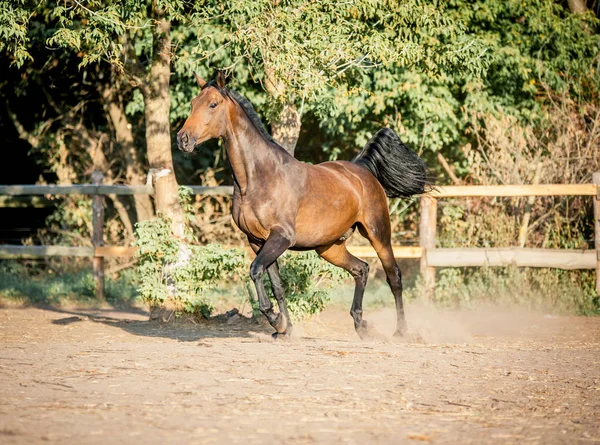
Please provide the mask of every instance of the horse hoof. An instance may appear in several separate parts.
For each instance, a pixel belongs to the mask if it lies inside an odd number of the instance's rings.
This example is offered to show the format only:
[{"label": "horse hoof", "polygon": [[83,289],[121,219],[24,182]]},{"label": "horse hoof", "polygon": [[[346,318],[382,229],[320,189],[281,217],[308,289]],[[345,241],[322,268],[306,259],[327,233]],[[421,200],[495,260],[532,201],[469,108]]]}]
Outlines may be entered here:
[{"label": "horse hoof", "polygon": [[355,326],[357,333],[362,340],[369,341],[382,341],[384,342],[389,340],[369,324],[366,321],[362,320],[358,326]]},{"label": "horse hoof", "polygon": [[278,333],[285,333],[287,330],[288,325],[287,321],[285,317],[282,313],[278,313],[277,317],[273,323],[271,323]]},{"label": "horse hoof", "polygon": [[365,320],[361,320],[359,324],[355,325],[355,329],[357,333],[362,340],[368,340],[372,338],[372,331],[368,324]]},{"label": "horse hoof", "polygon": [[278,332],[274,332],[272,335],[272,338],[277,341],[277,340],[282,341],[287,341],[291,339],[291,335],[288,333],[287,332],[283,333]]}]

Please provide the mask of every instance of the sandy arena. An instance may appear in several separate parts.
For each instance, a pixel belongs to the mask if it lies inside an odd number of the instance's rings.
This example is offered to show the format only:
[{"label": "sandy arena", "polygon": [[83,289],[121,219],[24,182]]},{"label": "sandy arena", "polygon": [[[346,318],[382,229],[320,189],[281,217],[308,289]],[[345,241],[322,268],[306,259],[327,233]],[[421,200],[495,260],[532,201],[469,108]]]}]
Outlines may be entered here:
[{"label": "sandy arena", "polygon": [[394,316],[391,310],[365,313],[383,335],[378,341],[360,341],[354,332],[349,314],[331,310],[297,329],[297,338],[287,342],[272,342],[267,328],[246,320],[192,324],[148,322],[144,311],[0,308],[0,444],[58,443],[63,444],[179,443],[202,444],[400,444],[407,443],[460,444],[600,444],[600,318],[560,317],[492,309],[461,312],[434,310],[412,305],[407,312],[411,333],[405,341],[390,341]]}]

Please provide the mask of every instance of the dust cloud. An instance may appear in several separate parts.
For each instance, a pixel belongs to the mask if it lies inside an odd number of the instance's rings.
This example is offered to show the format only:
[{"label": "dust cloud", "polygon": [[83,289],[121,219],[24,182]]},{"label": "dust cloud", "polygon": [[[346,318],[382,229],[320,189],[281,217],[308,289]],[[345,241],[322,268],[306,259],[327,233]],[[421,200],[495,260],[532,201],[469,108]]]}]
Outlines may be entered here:
[{"label": "dust cloud", "polygon": [[[396,325],[396,316],[394,308],[366,310],[363,315],[370,325],[378,333],[373,340],[423,344],[468,344],[479,343],[487,338],[524,339],[533,340],[564,335],[569,328],[569,317],[559,317],[529,310],[524,308],[489,305],[480,305],[465,309],[443,308],[424,302],[413,302],[405,307],[408,331],[403,339],[392,338]],[[319,337],[352,339],[356,338],[351,317],[346,313],[336,310],[328,310],[311,320],[297,325],[294,332],[295,337]]]}]

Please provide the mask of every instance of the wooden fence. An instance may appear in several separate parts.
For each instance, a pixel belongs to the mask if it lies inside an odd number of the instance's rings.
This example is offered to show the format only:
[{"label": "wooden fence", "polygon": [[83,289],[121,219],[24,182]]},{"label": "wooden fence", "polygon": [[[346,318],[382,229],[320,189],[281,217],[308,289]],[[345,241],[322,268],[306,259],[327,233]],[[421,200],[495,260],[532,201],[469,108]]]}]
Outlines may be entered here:
[{"label": "wooden fence", "polygon": [[[467,186],[439,187],[436,191],[421,197],[421,211],[419,229],[419,246],[394,246],[395,257],[420,259],[420,269],[428,288],[432,289],[435,284],[435,267],[467,267],[515,265],[521,267],[544,267],[568,269],[596,269],[596,291],[600,296],[600,172],[594,174],[593,184],[545,185]],[[507,247],[503,248],[435,248],[438,199],[457,197],[528,197],[532,196],[590,196],[594,198],[595,250],[574,250],[540,249]],[[102,184],[102,172],[93,172],[93,184],[69,185],[0,185],[0,198],[7,196],[11,199],[0,199],[1,206],[6,202],[9,207],[15,196],[20,208],[24,206],[21,196],[60,195],[91,195],[93,207],[93,226],[92,247],[32,246],[0,245],[0,258],[35,258],[51,256],[69,256],[92,257],[98,299],[104,299],[104,258],[112,256],[133,256],[136,248],[117,246],[104,246],[103,239],[104,217],[103,195],[117,195],[154,194],[152,185],[131,186]],[[232,186],[207,187],[191,186],[192,193],[203,195],[230,195],[234,192]],[[350,253],[364,258],[377,256],[371,247],[349,246]]]},{"label": "wooden fence", "polygon": [[[442,187],[427,196],[421,197],[421,214],[419,232],[421,249],[420,270],[428,289],[433,289],[435,285],[435,267],[460,267],[505,266],[513,264],[520,267],[542,267],[568,269],[596,269],[596,293],[600,296],[600,171],[593,175],[593,184],[537,185],[471,186],[452,186]],[[439,199],[461,197],[531,197],[533,196],[591,196],[593,200],[595,249],[581,250],[523,248],[516,247],[494,248],[435,248],[437,203]]]}]

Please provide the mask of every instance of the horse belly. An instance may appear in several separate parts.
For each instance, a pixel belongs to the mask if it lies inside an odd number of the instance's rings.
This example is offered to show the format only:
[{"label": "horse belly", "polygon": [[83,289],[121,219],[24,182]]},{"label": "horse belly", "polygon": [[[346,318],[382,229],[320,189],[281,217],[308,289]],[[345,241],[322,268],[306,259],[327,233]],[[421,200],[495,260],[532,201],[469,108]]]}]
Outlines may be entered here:
[{"label": "horse belly", "polygon": [[314,201],[310,205],[301,207],[296,220],[296,240],[295,247],[300,248],[312,248],[333,243],[341,239],[357,221],[358,211],[358,206],[356,201],[352,195],[345,195],[340,194],[339,196],[332,196],[325,200],[318,203]]}]

